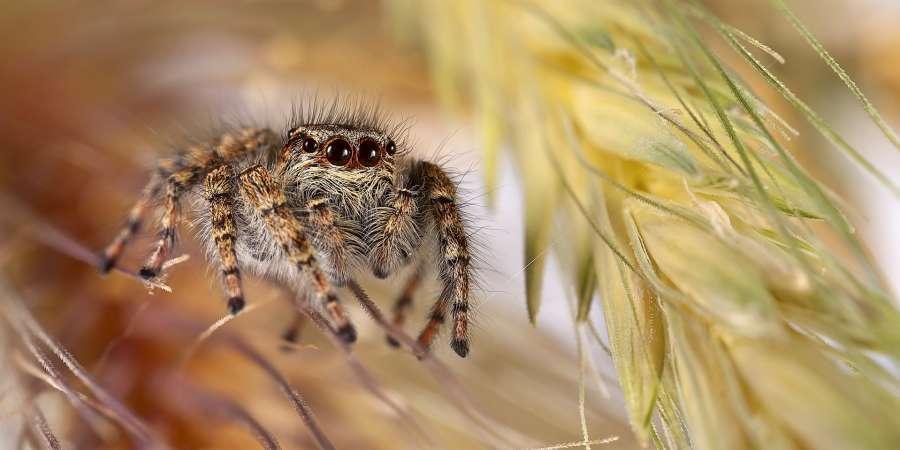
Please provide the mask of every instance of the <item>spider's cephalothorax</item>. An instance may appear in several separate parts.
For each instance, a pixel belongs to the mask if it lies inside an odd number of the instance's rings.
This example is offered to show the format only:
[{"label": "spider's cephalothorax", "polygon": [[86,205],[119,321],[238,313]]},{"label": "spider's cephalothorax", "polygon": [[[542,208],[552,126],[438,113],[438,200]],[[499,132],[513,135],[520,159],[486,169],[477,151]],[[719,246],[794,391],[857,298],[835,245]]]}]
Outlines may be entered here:
[{"label": "spider's cephalothorax", "polygon": [[[160,238],[139,274],[149,281],[158,277],[174,245],[182,198],[196,192],[204,197],[198,216],[201,235],[207,242],[212,261],[219,265],[230,312],[236,315],[244,306],[241,269],[291,289],[319,306],[335,331],[349,343],[356,339],[354,328],[340,305],[335,287],[344,285],[362,270],[384,279],[412,261],[438,261],[442,289],[418,342],[427,349],[447,316],[453,317],[452,348],[462,357],[468,353],[468,311],[471,273],[469,247],[457,203],[455,184],[437,164],[408,157],[392,134],[373,124],[331,119],[301,122],[282,136],[261,128],[247,128],[229,132],[209,142],[190,147],[176,158],[164,160],[131,210],[126,225],[102,254],[102,271],[112,270],[126,243],[136,233],[151,203],[161,198]],[[423,270],[416,269],[394,308],[394,323],[400,326]],[[419,253],[437,247],[437,258],[417,258]],[[425,238],[433,238],[437,246],[422,245]]]}]

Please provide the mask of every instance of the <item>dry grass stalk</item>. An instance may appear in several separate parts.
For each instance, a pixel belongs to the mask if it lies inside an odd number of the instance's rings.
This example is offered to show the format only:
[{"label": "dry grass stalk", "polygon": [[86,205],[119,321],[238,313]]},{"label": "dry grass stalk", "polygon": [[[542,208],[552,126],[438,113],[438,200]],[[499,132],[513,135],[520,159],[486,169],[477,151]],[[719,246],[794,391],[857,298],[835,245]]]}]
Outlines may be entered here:
[{"label": "dry grass stalk", "polygon": [[[698,2],[677,0],[532,2],[528,1],[390,1],[401,28],[424,41],[436,88],[449,105],[471,104],[481,122],[488,191],[496,184],[499,149],[507,145],[525,192],[528,312],[537,321],[545,249],[557,240],[568,242],[556,247],[578,296],[578,322],[598,321],[594,300],[598,293],[613,358],[634,433],[660,448],[895,448],[900,442],[900,419],[894,412],[900,405],[900,318],[896,305],[832,191],[808,175],[788,150],[794,130],[771,111],[711,49],[705,39],[718,34],[840,151],[889,189],[900,193],[891,177],[881,172],[781,83],[752,53],[753,46],[779,61],[775,51],[713,17]],[[774,3],[843,79],[845,75],[780,0]],[[895,136],[861,94],[854,90],[889,140]]]}]

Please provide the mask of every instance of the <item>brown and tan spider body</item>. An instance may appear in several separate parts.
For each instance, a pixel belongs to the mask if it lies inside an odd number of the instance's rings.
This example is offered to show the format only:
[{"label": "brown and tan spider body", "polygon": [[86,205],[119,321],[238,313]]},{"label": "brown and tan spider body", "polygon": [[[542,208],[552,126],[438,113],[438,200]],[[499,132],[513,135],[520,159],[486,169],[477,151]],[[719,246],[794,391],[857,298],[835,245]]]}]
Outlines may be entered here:
[{"label": "brown and tan spider body", "polygon": [[[207,143],[195,145],[174,159],[164,160],[131,211],[126,225],[102,255],[102,271],[112,269],[126,244],[137,231],[149,206],[161,197],[160,239],[139,274],[149,281],[160,276],[162,266],[174,246],[181,200],[191,194],[199,199],[197,217],[200,238],[206,242],[211,261],[219,266],[230,312],[235,315],[245,306],[241,278],[242,270],[284,286],[322,309],[337,334],[350,343],[356,338],[355,330],[341,306],[336,291],[364,270],[386,279],[411,262],[436,261],[443,287],[418,342],[427,349],[447,316],[453,316],[452,348],[462,357],[468,353],[468,318],[471,275],[469,248],[456,197],[456,185],[438,165],[409,157],[390,131],[378,126],[373,116],[360,121],[361,114],[338,116],[330,114],[301,119],[282,136],[263,128],[247,128],[229,132]],[[417,267],[395,308],[394,323],[400,326],[422,272]],[[436,248],[435,258],[421,254]]]}]

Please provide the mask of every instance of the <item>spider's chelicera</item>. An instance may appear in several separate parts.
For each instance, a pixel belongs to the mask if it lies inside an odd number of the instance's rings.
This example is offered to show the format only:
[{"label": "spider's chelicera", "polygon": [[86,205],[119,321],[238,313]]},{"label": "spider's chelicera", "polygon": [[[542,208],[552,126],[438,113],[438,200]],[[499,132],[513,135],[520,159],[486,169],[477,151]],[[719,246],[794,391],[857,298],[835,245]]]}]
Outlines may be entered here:
[{"label": "spider's chelicera", "polygon": [[[437,261],[442,289],[418,341],[427,350],[446,317],[453,319],[451,346],[462,357],[468,353],[468,321],[471,269],[469,248],[453,181],[437,164],[408,156],[396,138],[373,120],[356,120],[337,117],[301,120],[282,137],[266,128],[247,128],[229,132],[211,141],[192,146],[172,159],[164,159],[129,214],[127,223],[103,253],[101,271],[107,272],[114,267],[125,246],[139,228],[151,204],[161,200],[160,238],[139,274],[147,280],[157,279],[175,243],[180,204],[187,195],[200,194],[206,199],[197,215],[201,237],[207,242],[211,262],[219,266],[230,313],[237,314],[245,305],[241,278],[243,270],[290,289],[319,308],[331,326],[347,343],[356,340],[356,331],[341,306],[335,287],[345,285],[363,270],[384,279],[407,265]],[[401,325],[423,271],[416,267],[394,309],[394,324]],[[433,239],[438,245],[422,245],[426,239]],[[437,255],[422,255],[436,247]]]}]

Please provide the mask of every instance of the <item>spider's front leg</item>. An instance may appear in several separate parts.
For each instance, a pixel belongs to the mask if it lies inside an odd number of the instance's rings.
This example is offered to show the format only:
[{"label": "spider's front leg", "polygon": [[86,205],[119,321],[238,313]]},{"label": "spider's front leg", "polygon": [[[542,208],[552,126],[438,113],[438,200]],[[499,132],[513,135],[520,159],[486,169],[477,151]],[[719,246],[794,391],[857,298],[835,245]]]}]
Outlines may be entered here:
[{"label": "spider's front leg", "polygon": [[337,295],[328,278],[321,268],[300,220],[293,215],[287,204],[286,196],[282,187],[278,186],[266,169],[260,166],[253,166],[240,174],[242,195],[251,207],[261,216],[269,232],[285,253],[289,260],[312,286],[315,294],[336,326],[338,334],[348,343],[356,341],[356,332],[339,303]]},{"label": "spider's front leg", "polygon": [[451,347],[460,357],[465,357],[469,351],[468,328],[469,297],[471,286],[471,256],[469,250],[467,237],[456,201],[456,186],[443,170],[436,165],[428,162],[421,162],[417,170],[421,171],[425,193],[421,199],[432,214],[438,236],[440,276],[443,287],[440,295],[431,311],[429,321],[417,340],[427,350],[444,320],[449,306],[454,321]]},{"label": "spider's front leg", "polygon": [[217,249],[223,284],[226,295],[228,308],[231,314],[235,315],[243,309],[245,303],[235,247],[237,236],[234,214],[234,174],[230,166],[224,164],[207,174],[204,184],[206,198],[208,203],[211,228],[211,236]]}]

